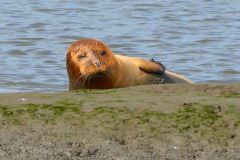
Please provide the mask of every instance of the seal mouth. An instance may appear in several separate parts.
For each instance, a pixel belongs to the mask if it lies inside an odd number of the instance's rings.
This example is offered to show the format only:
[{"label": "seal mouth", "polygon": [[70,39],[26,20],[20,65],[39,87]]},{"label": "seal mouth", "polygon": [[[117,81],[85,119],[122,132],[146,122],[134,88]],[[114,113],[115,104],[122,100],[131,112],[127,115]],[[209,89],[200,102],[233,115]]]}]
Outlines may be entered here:
[{"label": "seal mouth", "polygon": [[95,73],[91,75],[90,74],[90,79],[94,79],[101,78],[107,76],[102,72],[98,72],[96,73]]}]

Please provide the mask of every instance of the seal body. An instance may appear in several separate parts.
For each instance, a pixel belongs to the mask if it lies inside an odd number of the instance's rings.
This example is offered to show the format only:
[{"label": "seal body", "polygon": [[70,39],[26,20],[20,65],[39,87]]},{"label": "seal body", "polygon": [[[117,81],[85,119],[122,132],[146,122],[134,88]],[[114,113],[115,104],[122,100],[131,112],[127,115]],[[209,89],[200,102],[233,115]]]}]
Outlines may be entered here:
[{"label": "seal body", "polygon": [[[68,49],[66,61],[67,70],[69,79],[69,89],[80,89],[84,88],[89,89],[102,89],[119,88],[131,86],[135,85],[152,84],[157,82],[161,83],[164,79],[168,80],[163,83],[188,83],[189,83],[186,78],[179,78],[173,79],[176,77],[175,73],[167,71],[165,75],[165,68],[162,64],[144,60],[139,58],[125,56],[114,54],[107,45],[100,41],[93,39],[82,39],[77,41],[70,45]],[[168,76],[170,72],[173,75]],[[179,82],[176,81],[176,79],[180,79]]]}]

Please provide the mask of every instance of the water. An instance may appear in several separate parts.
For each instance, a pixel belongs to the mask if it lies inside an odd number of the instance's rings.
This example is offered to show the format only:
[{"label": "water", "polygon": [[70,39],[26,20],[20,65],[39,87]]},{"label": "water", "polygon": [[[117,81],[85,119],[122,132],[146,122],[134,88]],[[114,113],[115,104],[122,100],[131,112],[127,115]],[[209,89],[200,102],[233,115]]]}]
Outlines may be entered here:
[{"label": "water", "polygon": [[67,90],[68,81],[66,71],[65,62],[66,48],[74,41],[84,37],[95,38],[99,39],[109,44],[113,51],[126,55],[142,57],[146,59],[154,58],[162,62],[170,70],[182,73],[192,80],[197,83],[216,82],[240,82],[240,0],[227,1],[223,0],[186,0],[178,1],[172,0],[164,1],[152,0],[154,1],[144,0],[133,1],[129,0],[118,1],[114,0],[88,1],[46,0],[37,1],[17,0],[1,0],[0,6],[0,92],[44,91],[60,91]]}]

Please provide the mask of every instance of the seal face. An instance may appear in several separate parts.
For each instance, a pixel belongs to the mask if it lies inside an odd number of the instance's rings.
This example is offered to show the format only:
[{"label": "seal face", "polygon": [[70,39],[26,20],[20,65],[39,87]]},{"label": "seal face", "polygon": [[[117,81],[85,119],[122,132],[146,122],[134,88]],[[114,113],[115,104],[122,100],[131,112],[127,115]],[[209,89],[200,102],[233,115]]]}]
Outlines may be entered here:
[{"label": "seal face", "polygon": [[[131,57],[114,54],[107,45],[100,41],[93,39],[82,39],[77,41],[70,45],[68,49],[66,62],[68,75],[69,79],[69,89],[80,89],[84,88],[91,89],[104,89],[125,87],[130,86],[144,84],[157,84],[162,83],[162,79],[165,83],[175,83],[187,82],[187,79],[174,73],[169,71],[165,72],[165,67],[160,63],[153,60],[149,61],[134,57]],[[164,80],[167,79],[168,81]]]},{"label": "seal face", "polygon": [[[67,55],[67,69],[70,83],[69,87],[70,89],[87,88],[112,88],[113,82],[115,77],[112,73],[113,69],[117,67],[117,62],[111,50],[102,42],[97,40],[91,39],[83,39],[74,43],[69,47]],[[108,86],[104,83],[108,82]]]}]

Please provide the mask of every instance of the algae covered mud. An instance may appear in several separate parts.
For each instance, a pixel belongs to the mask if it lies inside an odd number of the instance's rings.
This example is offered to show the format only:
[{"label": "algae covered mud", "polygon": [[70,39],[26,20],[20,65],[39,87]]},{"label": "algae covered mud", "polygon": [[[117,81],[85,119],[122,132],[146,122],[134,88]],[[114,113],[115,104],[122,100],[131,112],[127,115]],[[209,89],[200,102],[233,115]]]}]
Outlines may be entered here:
[{"label": "algae covered mud", "polygon": [[142,86],[113,90],[84,90],[77,92],[55,93],[30,93],[8,94],[0,94],[0,159],[7,159],[117,159],[217,159],[238,159],[240,154],[240,84],[230,84],[228,85],[172,85],[150,86]]}]

